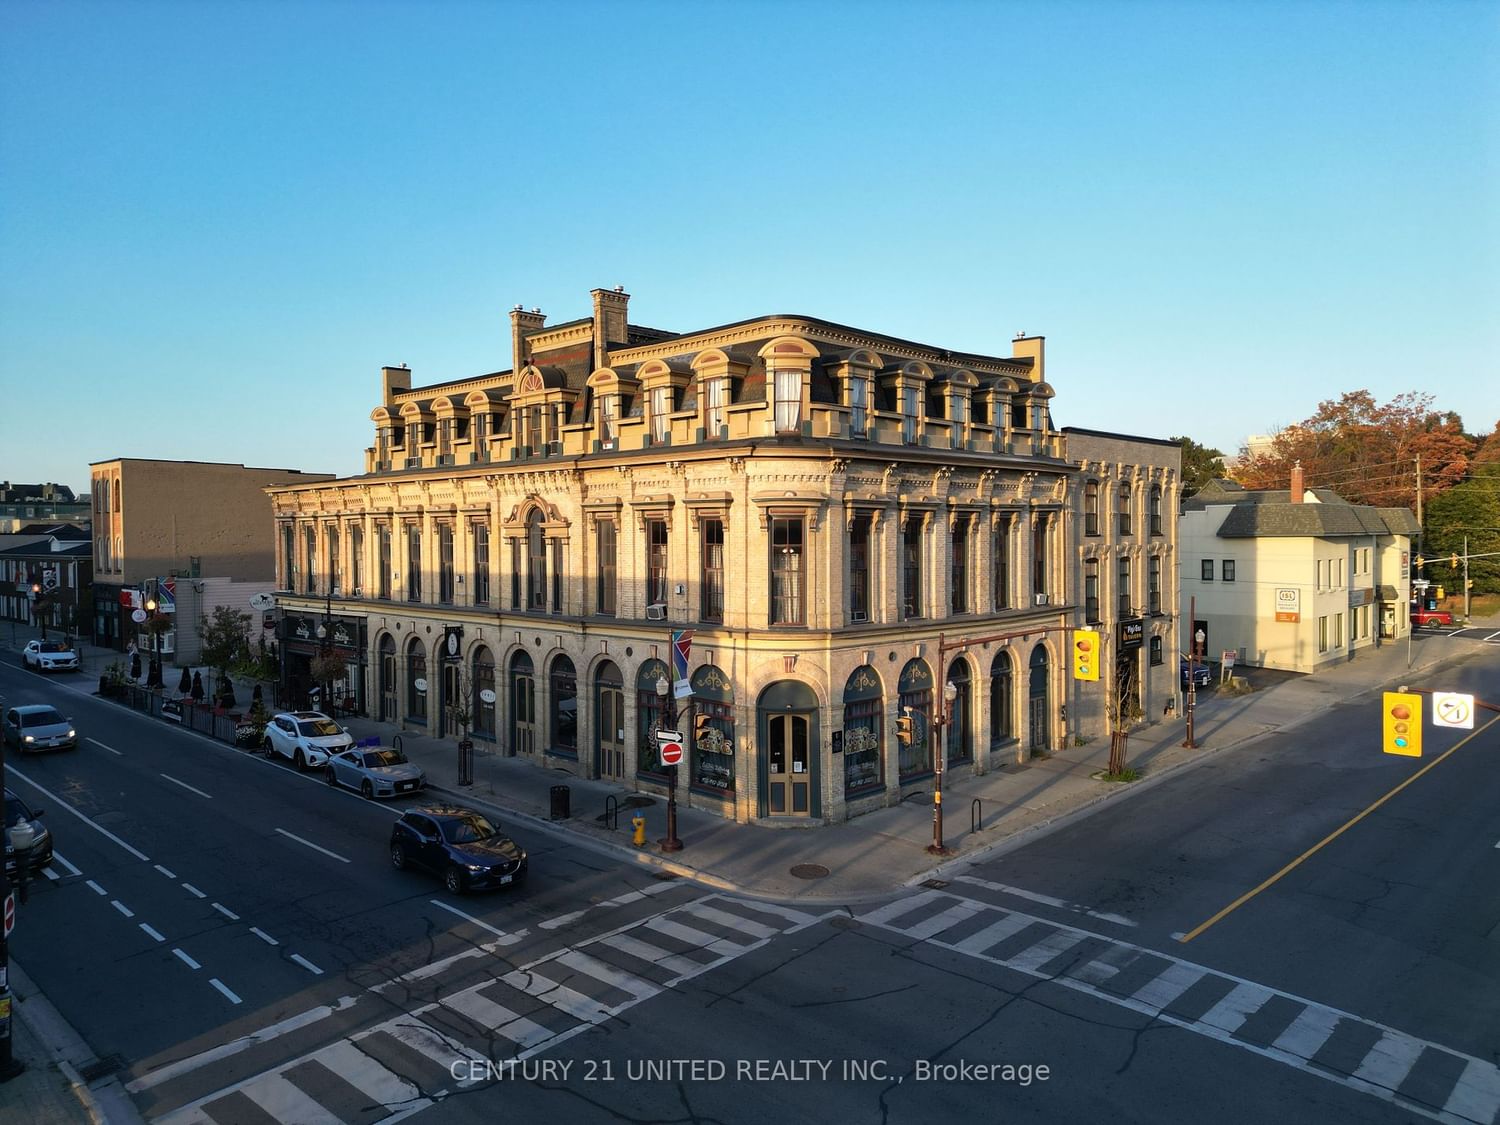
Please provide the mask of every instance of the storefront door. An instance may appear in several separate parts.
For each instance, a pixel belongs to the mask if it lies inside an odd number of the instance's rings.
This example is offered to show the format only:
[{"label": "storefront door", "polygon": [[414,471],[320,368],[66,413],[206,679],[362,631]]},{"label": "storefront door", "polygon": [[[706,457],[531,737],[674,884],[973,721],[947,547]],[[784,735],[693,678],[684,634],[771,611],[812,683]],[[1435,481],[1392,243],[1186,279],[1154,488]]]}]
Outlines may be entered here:
[{"label": "storefront door", "polygon": [[461,677],[461,665],[454,661],[444,660],[442,671],[442,701],[440,737],[459,737],[463,734],[459,714],[463,709]]},{"label": "storefront door", "polygon": [[600,777],[619,780],[625,777],[625,726],[623,689],[620,685],[600,683],[598,691],[598,703],[596,711],[599,747],[598,758],[598,769]]},{"label": "storefront door", "polygon": [[767,764],[768,810],[771,815],[796,815],[805,816],[810,814],[810,724],[807,715],[770,715],[768,722]]}]

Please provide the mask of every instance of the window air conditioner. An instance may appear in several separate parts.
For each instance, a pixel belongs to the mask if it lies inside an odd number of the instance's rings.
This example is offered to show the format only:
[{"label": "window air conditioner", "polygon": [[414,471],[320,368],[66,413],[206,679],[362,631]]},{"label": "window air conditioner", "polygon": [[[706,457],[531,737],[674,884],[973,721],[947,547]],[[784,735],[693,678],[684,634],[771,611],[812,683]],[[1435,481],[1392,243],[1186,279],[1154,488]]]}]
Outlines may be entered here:
[{"label": "window air conditioner", "polygon": [[562,442],[558,441],[553,441],[546,444],[546,455],[551,456],[561,455],[563,449]]},{"label": "window air conditioner", "polygon": [[615,447],[615,443],[612,439],[609,439],[601,441],[600,447],[602,451],[613,451]]},{"label": "window air conditioner", "polygon": [[1035,596],[1035,606],[1044,606],[1048,604],[1049,599],[1049,595],[1044,593],[1037,593]]},{"label": "window air conditioner", "polygon": [[666,615],[666,607],[665,603],[654,603],[647,606],[646,615],[649,620],[664,620]]}]

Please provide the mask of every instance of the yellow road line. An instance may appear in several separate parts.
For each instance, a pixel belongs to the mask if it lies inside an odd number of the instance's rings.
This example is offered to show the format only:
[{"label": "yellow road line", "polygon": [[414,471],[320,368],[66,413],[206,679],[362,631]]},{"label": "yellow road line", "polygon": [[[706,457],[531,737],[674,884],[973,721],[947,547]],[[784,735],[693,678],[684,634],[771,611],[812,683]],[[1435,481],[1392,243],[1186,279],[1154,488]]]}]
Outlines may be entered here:
[{"label": "yellow road line", "polygon": [[1309,858],[1373,812],[1473,739],[1500,721],[1499,715],[1462,740],[1352,818],[1329,835],[1254,888],[1241,896],[1192,930],[1178,938],[1179,942],[1186,943],[1194,939],[1254,897],[1274,884]]}]

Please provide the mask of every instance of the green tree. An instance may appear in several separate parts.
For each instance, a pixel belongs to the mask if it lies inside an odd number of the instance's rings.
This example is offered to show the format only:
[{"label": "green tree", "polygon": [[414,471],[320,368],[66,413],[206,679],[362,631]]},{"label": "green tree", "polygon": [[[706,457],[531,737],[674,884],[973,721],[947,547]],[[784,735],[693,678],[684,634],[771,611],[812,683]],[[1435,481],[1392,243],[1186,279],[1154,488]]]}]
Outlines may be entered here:
[{"label": "green tree", "polygon": [[205,663],[219,674],[221,680],[232,666],[245,657],[249,651],[248,630],[252,615],[226,606],[215,606],[210,618],[200,618],[200,632],[202,644],[202,657]]},{"label": "green tree", "polygon": [[1203,446],[1185,435],[1168,439],[1179,444],[1182,450],[1182,477],[1184,498],[1192,496],[1211,480],[1228,476],[1223,459],[1224,455],[1220,450]]},{"label": "green tree", "polygon": [[[1431,500],[1424,513],[1426,524],[1424,552],[1428,560],[1423,576],[1454,593],[1462,594],[1463,556],[1466,536],[1469,555],[1490,555],[1494,557],[1472,559],[1467,567],[1474,594],[1500,592],[1500,475],[1492,476],[1480,472],[1472,479],[1449,489]],[[1450,561],[1454,553],[1460,556],[1458,568],[1454,568]]]}]

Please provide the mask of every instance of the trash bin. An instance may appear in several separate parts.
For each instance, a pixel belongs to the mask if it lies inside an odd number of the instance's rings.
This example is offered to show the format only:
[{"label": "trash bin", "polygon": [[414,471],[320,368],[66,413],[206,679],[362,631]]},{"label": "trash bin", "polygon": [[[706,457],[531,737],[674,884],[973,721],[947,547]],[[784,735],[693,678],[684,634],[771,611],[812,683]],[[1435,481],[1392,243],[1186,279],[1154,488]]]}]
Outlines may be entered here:
[{"label": "trash bin", "polygon": [[570,818],[570,787],[566,785],[555,785],[550,788],[550,820],[561,820]]}]

